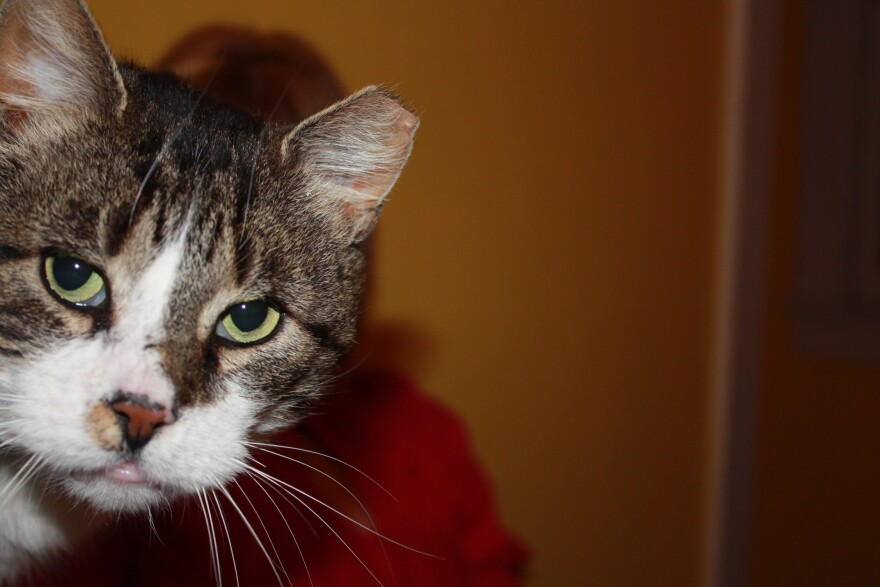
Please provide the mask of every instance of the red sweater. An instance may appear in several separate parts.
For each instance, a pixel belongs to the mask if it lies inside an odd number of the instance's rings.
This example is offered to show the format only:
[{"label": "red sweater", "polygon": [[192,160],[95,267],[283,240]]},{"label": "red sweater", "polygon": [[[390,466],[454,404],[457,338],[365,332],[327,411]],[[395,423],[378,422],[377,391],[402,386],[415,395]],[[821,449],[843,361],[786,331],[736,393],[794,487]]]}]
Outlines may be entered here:
[{"label": "red sweater", "polygon": [[[527,556],[523,546],[500,525],[486,478],[472,457],[465,432],[455,417],[397,377],[375,374],[354,379],[344,391],[333,395],[302,425],[280,435],[272,442],[282,447],[308,447],[347,462],[372,478],[330,459],[287,448],[265,447],[273,453],[257,451],[255,468],[279,480],[274,486],[263,478],[262,488],[245,475],[230,487],[230,495],[250,523],[250,530],[224,496],[217,494],[230,535],[222,530],[216,504],[211,505],[224,585],[236,585],[236,571],[242,586],[279,585],[302,586],[331,587],[360,585],[512,587],[520,584],[519,577]],[[154,516],[155,534],[142,518],[123,520],[77,552],[37,571],[32,578],[17,584],[39,586],[214,586],[208,529],[198,501],[192,499]],[[309,467],[320,468],[346,486],[360,503],[338,485]],[[269,557],[281,563],[275,571],[251,531],[259,537]],[[390,540],[382,540],[340,514],[377,531]],[[235,552],[234,567],[228,541]]]}]

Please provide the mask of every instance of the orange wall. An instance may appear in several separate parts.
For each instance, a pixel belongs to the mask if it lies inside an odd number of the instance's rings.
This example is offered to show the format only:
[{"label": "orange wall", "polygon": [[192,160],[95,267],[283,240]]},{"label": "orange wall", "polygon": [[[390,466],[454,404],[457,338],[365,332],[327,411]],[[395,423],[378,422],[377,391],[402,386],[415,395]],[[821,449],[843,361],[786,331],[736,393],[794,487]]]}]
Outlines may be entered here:
[{"label": "orange wall", "polygon": [[775,191],[772,203],[767,319],[762,389],[759,401],[755,498],[750,585],[772,587],[812,585],[880,585],[880,437],[877,424],[880,419],[880,367],[799,353],[793,341],[795,247],[799,161],[802,136],[806,2],[782,2],[781,73]]},{"label": "orange wall", "polygon": [[462,415],[471,428],[477,452],[494,478],[504,518],[535,547],[531,585],[696,585],[701,557],[713,284],[724,4],[723,0],[670,0],[666,2],[408,2],[387,0],[365,3],[211,0],[93,1],[93,9],[114,49],[149,62],[186,30],[205,21],[221,20],[301,32],[327,54],[351,89],[372,82],[394,83],[424,117],[413,159],[384,214],[378,237],[377,289],[373,310],[382,322],[404,327],[410,333],[400,353],[401,366]]}]

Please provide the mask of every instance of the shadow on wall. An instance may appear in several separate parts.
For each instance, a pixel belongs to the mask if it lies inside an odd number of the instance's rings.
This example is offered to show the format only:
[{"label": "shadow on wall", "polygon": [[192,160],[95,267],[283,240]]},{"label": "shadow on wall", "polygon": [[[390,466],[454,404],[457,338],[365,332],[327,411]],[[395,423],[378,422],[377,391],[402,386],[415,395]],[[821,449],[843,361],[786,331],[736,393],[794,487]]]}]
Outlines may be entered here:
[{"label": "shadow on wall", "polygon": [[386,320],[382,320],[372,324],[368,322],[364,326],[358,345],[352,354],[350,361],[351,366],[363,365],[371,368],[388,369],[398,372],[420,374],[429,372],[434,364],[437,353],[436,341],[426,332],[410,323]]}]

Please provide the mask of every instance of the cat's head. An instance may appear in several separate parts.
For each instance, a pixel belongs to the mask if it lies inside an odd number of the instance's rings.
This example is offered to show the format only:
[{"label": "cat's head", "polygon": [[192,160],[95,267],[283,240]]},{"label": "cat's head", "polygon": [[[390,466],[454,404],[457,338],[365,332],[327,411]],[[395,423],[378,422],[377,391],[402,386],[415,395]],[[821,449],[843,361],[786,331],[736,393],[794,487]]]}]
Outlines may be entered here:
[{"label": "cat's head", "polygon": [[408,157],[418,120],[388,93],[371,87],[292,128],[279,127],[223,106],[174,80],[114,61],[85,7],[78,0],[5,0],[0,17],[0,456],[102,509],[137,509],[172,496],[219,486],[243,469],[250,439],[294,422],[319,392],[337,362],[354,340],[364,263],[360,242],[370,233],[384,200]]}]

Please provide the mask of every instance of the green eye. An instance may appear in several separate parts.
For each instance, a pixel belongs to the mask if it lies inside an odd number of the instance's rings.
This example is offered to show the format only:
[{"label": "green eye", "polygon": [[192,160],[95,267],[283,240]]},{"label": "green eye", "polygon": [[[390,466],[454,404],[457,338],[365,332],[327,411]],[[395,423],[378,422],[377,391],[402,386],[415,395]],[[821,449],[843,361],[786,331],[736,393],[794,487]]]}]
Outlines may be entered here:
[{"label": "green eye", "polygon": [[224,339],[243,344],[249,344],[258,342],[264,339],[274,332],[280,320],[280,312],[265,300],[253,300],[236,304],[228,309],[217,325],[216,334]]},{"label": "green eye", "polygon": [[46,257],[44,270],[50,289],[62,300],[81,306],[98,307],[106,300],[107,294],[104,278],[100,274],[95,267],[78,258],[64,254],[59,254]]}]

